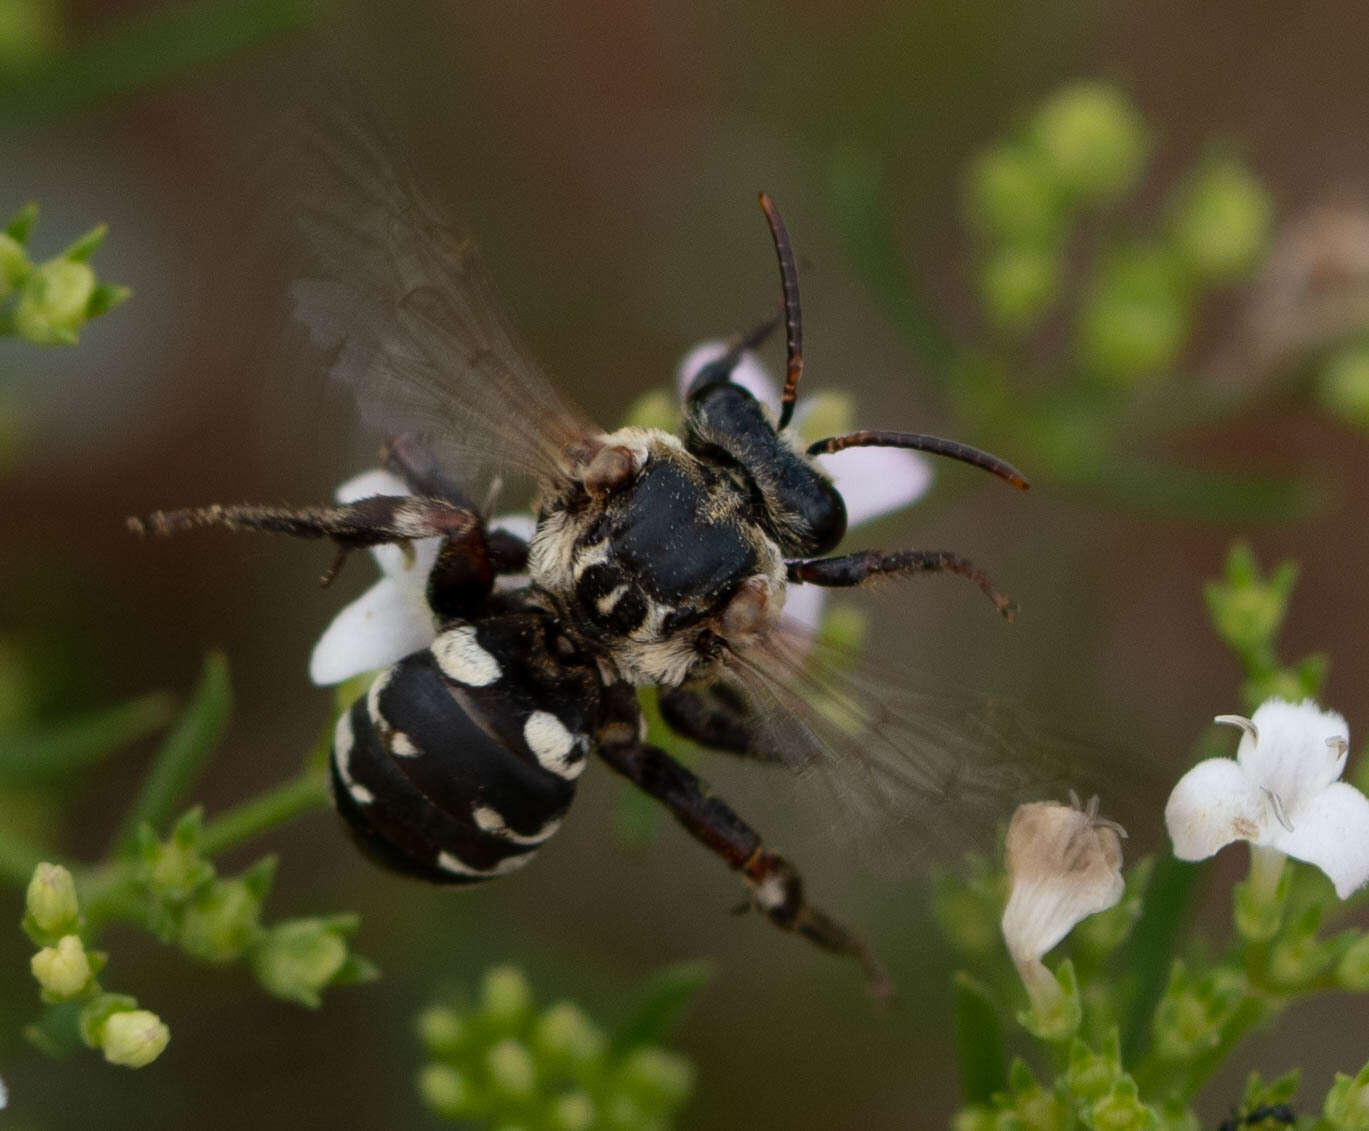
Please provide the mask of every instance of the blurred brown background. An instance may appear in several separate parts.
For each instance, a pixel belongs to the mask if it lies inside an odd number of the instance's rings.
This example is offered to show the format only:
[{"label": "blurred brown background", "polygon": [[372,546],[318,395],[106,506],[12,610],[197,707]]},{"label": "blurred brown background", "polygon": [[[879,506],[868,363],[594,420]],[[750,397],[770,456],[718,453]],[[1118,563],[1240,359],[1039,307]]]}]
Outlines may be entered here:
[{"label": "blurred brown background", "polygon": [[[1154,180],[1189,164],[1212,136],[1230,139],[1272,188],[1283,216],[1369,177],[1366,8],[1349,3],[1277,8],[1234,3],[885,3],[543,5],[398,3],[371,14],[328,3],[280,33],[136,94],[11,121],[0,138],[0,210],[41,201],[36,248],[55,251],[97,219],[110,222],[100,274],[135,288],[129,305],[88,327],[78,348],[53,352],[0,341],[0,387],[28,417],[26,453],[0,485],[0,630],[39,657],[42,710],[55,716],[156,688],[187,689],[207,646],[227,649],[238,706],[230,739],[197,792],[213,810],[293,773],[330,707],[304,674],[310,645],[342,601],[372,579],[359,559],[331,592],[314,585],[327,553],[309,545],[211,535],[146,545],[124,533],[124,514],[204,501],[317,501],[371,457],[343,402],[292,344],[277,220],[288,208],[259,173],[279,113],[321,69],[361,75],[430,179],[472,225],[533,350],[595,417],[610,424],[637,393],[666,382],[691,343],[745,327],[774,302],[774,264],[754,195],[763,186],[782,204],[802,265],[809,382],[856,391],[862,425],[939,430],[927,384],[850,271],[823,204],[831,152],[852,141],[881,160],[897,214],[889,239],[955,324],[968,318],[957,195],[965,158],[1063,80],[1098,76],[1120,80],[1158,131]],[[568,825],[526,873],[484,889],[455,893],[402,884],[362,863],[328,815],[314,815],[268,838],[284,857],[269,914],[359,909],[358,948],[386,971],[377,985],[333,991],[317,1014],[267,999],[242,972],[201,969],[129,930],[110,937],[120,982],[167,1018],[175,1038],[160,1063],[141,1073],[43,1061],[19,1040],[20,1021],[36,1009],[22,936],[0,929],[0,1062],[16,1128],[420,1126],[410,1016],[443,982],[472,982],[490,961],[521,962],[543,995],[573,997],[606,1018],[637,979],[671,959],[712,955],[719,969],[675,1043],[698,1063],[699,1092],[682,1125],[808,1129],[941,1126],[955,1103],[945,1018],[948,959],[926,919],[925,884],[869,874],[786,819],[785,792],[761,771],[719,760],[704,773],[796,861],[835,912],[866,927],[905,995],[891,1011],[866,1001],[856,971],[729,909],[739,896],[732,876],[671,827],[634,855],[609,834],[618,783],[592,769]],[[900,589],[885,642],[924,668],[1024,699],[1065,726],[1145,753],[1170,781],[1210,715],[1235,708],[1236,669],[1208,627],[1199,592],[1235,536],[1249,536],[1265,562],[1296,556],[1304,568],[1283,642],[1287,656],[1325,649],[1335,661],[1328,699],[1360,734],[1368,722],[1366,441],[1291,402],[1275,401],[1233,426],[1175,440],[1190,462],[1308,472],[1325,487],[1326,506],[1297,524],[1245,529],[1121,514],[1038,491],[1024,498],[951,467],[941,477],[962,494],[927,522],[911,512],[861,535],[861,542],[955,547],[986,564],[1024,610],[1008,629],[957,584],[928,581]],[[1364,1004],[1299,1008],[1271,1039],[1249,1043],[1205,1102],[1215,1125],[1253,1066],[1271,1075],[1302,1062],[1308,1095],[1365,1060]],[[59,820],[77,851],[99,852],[141,765],[130,756],[88,776]],[[77,44],[147,5],[73,2],[63,25]],[[1131,823],[1139,851],[1159,844],[1161,793]],[[1214,869],[1221,893],[1244,864],[1235,850]]]}]

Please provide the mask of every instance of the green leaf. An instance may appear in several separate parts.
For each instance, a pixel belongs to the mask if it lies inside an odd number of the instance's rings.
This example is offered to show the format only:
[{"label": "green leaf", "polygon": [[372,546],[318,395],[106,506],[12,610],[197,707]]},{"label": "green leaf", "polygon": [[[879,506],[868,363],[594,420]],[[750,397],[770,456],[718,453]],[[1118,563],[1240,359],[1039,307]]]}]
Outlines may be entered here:
[{"label": "green leaf", "polygon": [[1199,866],[1178,860],[1168,853],[1161,853],[1145,895],[1141,915],[1132,932],[1125,968],[1137,972],[1138,982],[1123,1024],[1123,1063],[1135,1063],[1150,1027],[1150,1018],[1165,991],[1178,938],[1187,923],[1187,911],[1201,873]]},{"label": "green leaf", "polygon": [[954,1007],[953,1026],[961,1096],[963,1104],[989,1104],[994,1092],[1001,1092],[1007,1085],[1007,1062],[999,1008],[986,987],[964,971],[957,971],[953,981]]},{"label": "green leaf", "polygon": [[939,319],[922,300],[896,248],[877,161],[870,153],[848,146],[834,153],[829,162],[827,182],[829,208],[853,267],[907,343],[932,370],[941,376],[946,375],[955,357],[955,348]]},{"label": "green leaf", "polygon": [[87,305],[86,318],[93,319],[114,309],[126,301],[132,294],[131,288],[125,285],[109,284],[100,283],[96,286]]},{"label": "green leaf", "polygon": [[172,717],[175,701],[167,694],[157,693],[41,729],[18,734],[0,735],[0,786],[29,785],[48,782],[96,763],[119,750],[165,727]]},{"label": "green leaf", "polygon": [[38,219],[39,209],[36,202],[30,201],[23,205],[8,222],[5,228],[5,232],[20,244],[26,244]]},{"label": "green leaf", "polygon": [[99,223],[71,244],[59,257],[74,262],[86,262],[101,245],[106,237],[108,230],[107,224]]},{"label": "green leaf", "polygon": [[639,991],[636,1003],[625,1021],[618,1029],[611,1042],[611,1056],[616,1057],[640,1045],[663,1043],[680,1019],[696,993],[713,975],[713,964],[705,959],[668,966],[648,979]]},{"label": "green leaf", "polygon": [[227,662],[222,653],[212,652],[206,657],[197,687],[176,725],[163,743],[137,799],[125,817],[115,843],[119,850],[131,848],[135,842],[138,827],[145,823],[157,829],[165,825],[222,739],[230,714],[231,694]]}]

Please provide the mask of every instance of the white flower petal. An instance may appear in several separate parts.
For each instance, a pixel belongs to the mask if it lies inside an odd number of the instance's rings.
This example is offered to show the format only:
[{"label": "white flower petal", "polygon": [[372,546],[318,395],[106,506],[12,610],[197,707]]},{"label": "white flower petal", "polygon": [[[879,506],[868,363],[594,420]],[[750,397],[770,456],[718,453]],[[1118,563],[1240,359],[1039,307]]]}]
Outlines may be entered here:
[{"label": "white flower petal", "polygon": [[783,618],[791,627],[809,636],[814,635],[820,626],[827,597],[825,590],[821,586],[801,584],[790,584],[785,591],[785,602],[783,608]]},{"label": "white flower petal", "polygon": [[1244,839],[1263,843],[1269,825],[1275,823],[1266,798],[1259,786],[1237,762],[1223,757],[1201,761],[1185,774],[1175,786],[1166,804],[1165,820],[1176,858],[1193,861],[1205,859],[1236,839]]},{"label": "white flower petal", "polygon": [[[780,391],[753,351],[743,351],[730,379],[745,388],[761,403],[775,409],[778,404]],[[689,351],[677,367],[677,387],[682,398],[694,378],[704,366],[724,355],[729,347],[728,343],[718,340],[703,342]]]},{"label": "white flower petal", "polygon": [[384,469],[373,469],[357,475],[340,485],[335,492],[335,497],[339,503],[346,504],[377,495],[402,496],[412,493],[399,477]]},{"label": "white flower petal", "polygon": [[410,592],[387,577],[377,582],[358,598],[340,611],[317,642],[310,659],[309,672],[312,682],[321,686],[336,684],[355,675],[387,666],[431,643],[435,634],[433,619],[425,605],[414,600]]},{"label": "white flower petal", "polygon": [[1369,798],[1347,783],[1335,782],[1299,807],[1291,833],[1276,824],[1272,831],[1271,846],[1289,855],[1318,867],[1331,879],[1339,898],[1344,899],[1369,880]]},{"label": "white flower petal", "polygon": [[1348,738],[1348,728],[1343,717],[1335,712],[1322,710],[1310,699],[1297,704],[1280,699],[1270,699],[1257,708],[1251,719],[1257,731],[1258,739],[1243,733],[1235,758],[1254,781],[1278,797],[1288,817],[1295,822],[1301,806],[1339,778],[1345,764],[1346,752],[1326,746],[1326,739],[1334,737]]},{"label": "white flower petal", "polygon": [[518,513],[497,517],[488,523],[488,530],[503,530],[530,543],[536,528],[536,518],[531,514]]},{"label": "white flower petal", "polygon": [[866,447],[847,449],[841,452],[817,457],[817,461],[830,476],[845,501],[849,526],[854,527],[916,502],[928,491],[934,477],[930,461],[918,452],[900,449]]}]

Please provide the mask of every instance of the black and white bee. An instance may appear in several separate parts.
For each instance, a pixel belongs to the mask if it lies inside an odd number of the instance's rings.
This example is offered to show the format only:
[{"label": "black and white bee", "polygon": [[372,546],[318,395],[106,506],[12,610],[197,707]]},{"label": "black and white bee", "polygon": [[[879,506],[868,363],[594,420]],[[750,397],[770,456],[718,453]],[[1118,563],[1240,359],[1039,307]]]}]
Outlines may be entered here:
[{"label": "black and white bee", "polygon": [[[925,435],[865,430],[799,446],[790,427],[804,364],[796,269],[785,225],[769,196],[760,197],[781,270],[782,308],[695,375],[685,395],[683,436],[637,427],[604,433],[567,404],[526,357],[507,328],[470,240],[447,224],[369,134],[351,129],[312,144],[315,177],[304,220],[321,277],[296,283],[297,312],[359,400],[365,418],[388,434],[383,461],[410,491],[326,507],[218,506],[158,513],[129,522],[136,531],[163,534],[205,525],[331,539],[338,551],[326,584],[355,549],[441,538],[425,593],[438,630],[434,641],[383,671],[337,723],[330,764],[335,805],[360,848],[389,869],[441,883],[470,884],[517,870],[559,828],[591,753],[663,804],[688,832],[742,875],[754,903],[775,925],[861,962],[876,990],[888,989],[883,969],[862,941],[807,900],[798,872],[688,769],[648,742],[637,689],[654,685],[666,724],[704,746],[761,761],[834,768],[902,792],[909,805],[970,797],[992,776],[988,743],[978,760],[946,740],[909,741],[884,703],[877,719],[850,697],[815,679],[783,613],[788,586],[852,587],[883,577],[947,571],[974,581],[1009,619],[1014,608],[969,561],[951,552],[862,550],[833,556],[847,530],[846,504],[814,456],[865,445],[917,449],[965,460],[1025,489],[1026,481],[1012,466],[975,448]],[[528,541],[490,527],[472,492],[495,477],[531,479],[535,487],[536,530]],[[787,374],[776,414],[731,378],[740,358],[781,324],[787,336]],[[525,573],[525,585],[495,583]]]}]

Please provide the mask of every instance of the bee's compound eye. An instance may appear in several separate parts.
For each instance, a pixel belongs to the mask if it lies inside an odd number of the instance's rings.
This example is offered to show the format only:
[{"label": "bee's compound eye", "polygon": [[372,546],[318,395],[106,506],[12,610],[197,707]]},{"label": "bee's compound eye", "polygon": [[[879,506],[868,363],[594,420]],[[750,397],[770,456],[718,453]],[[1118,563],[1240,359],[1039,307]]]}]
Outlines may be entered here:
[{"label": "bee's compound eye", "polygon": [[766,577],[758,575],[749,578],[740,585],[728,603],[720,618],[721,633],[727,638],[750,636],[761,630],[770,618],[770,584]]},{"label": "bee's compound eye", "polygon": [[592,458],[582,474],[582,481],[586,490],[592,494],[604,494],[620,489],[633,479],[645,461],[645,453],[622,445],[614,444],[601,447]]}]

